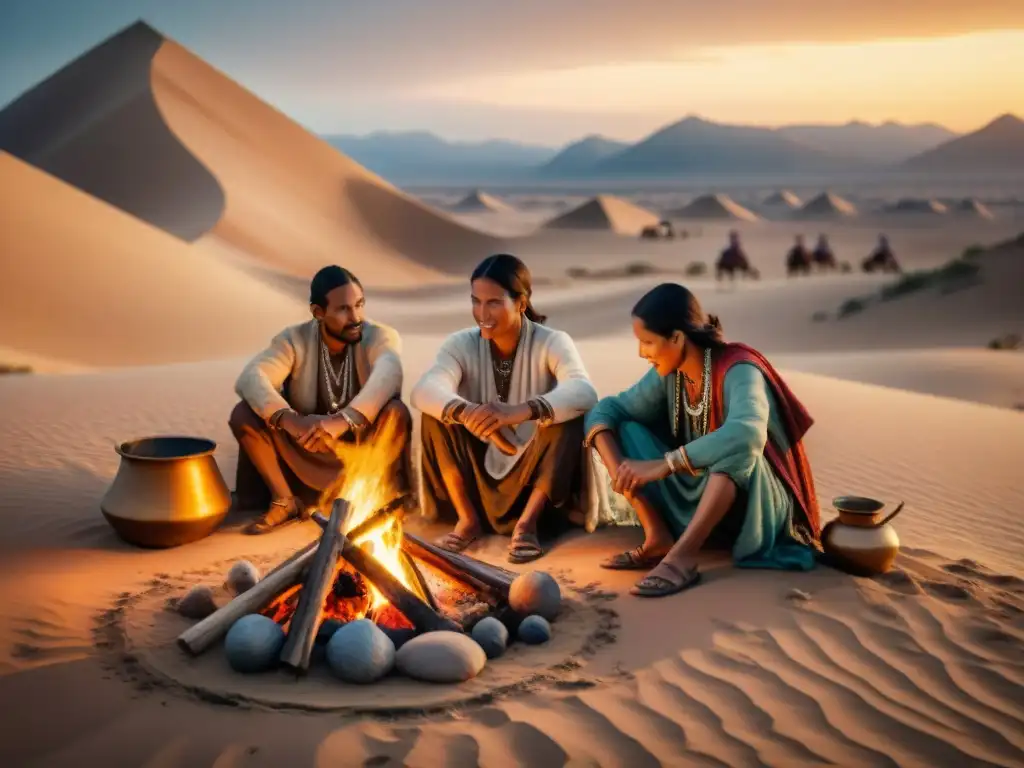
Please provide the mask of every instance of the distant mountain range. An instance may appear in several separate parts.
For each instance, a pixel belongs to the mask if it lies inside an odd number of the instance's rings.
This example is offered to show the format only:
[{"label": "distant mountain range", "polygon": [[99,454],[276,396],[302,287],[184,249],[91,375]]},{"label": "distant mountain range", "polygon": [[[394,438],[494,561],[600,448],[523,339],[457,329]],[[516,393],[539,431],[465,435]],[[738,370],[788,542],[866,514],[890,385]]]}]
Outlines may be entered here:
[{"label": "distant mountain range", "polygon": [[374,172],[387,178],[399,180],[465,180],[515,177],[519,175],[530,176],[534,169],[546,162],[557,152],[556,148],[531,145],[498,139],[479,142],[449,142],[429,132],[422,131],[400,132],[387,132],[381,131],[362,136],[348,135],[330,135],[322,137],[331,145]]},{"label": "distant mountain range", "polygon": [[1012,172],[1024,172],[1024,120],[1012,114],[1005,114],[975,132],[955,138],[906,160],[903,165],[906,169],[935,173]]},{"label": "distant mountain range", "polygon": [[1006,114],[977,131],[962,136],[942,126],[931,124],[907,125],[891,122],[875,125],[855,121],[842,125],[794,125],[774,129],[716,123],[692,115],[660,129],[633,144],[593,134],[560,149],[501,140],[478,142],[449,142],[429,132],[379,132],[364,136],[325,136],[326,140],[358,162],[388,178],[401,183],[430,182],[511,181],[675,177],[691,174],[741,173],[782,175],[853,171],[871,167],[942,173],[1024,170],[1024,120]]}]

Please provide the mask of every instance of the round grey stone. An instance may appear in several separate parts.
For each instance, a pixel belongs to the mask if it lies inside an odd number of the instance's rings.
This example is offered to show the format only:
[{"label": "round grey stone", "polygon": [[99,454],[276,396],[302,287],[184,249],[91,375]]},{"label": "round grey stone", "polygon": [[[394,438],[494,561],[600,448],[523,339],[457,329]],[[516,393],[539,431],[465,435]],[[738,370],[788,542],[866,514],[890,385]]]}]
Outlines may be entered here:
[{"label": "round grey stone", "polygon": [[280,652],[285,642],[285,634],[282,628],[270,618],[259,614],[250,614],[238,619],[228,631],[224,643],[226,656],[230,666],[236,671],[246,673],[254,673],[268,670],[276,666]]},{"label": "round grey stone", "polygon": [[539,615],[532,615],[525,618],[518,628],[518,638],[525,643],[530,644],[541,644],[550,640],[552,634],[552,630],[549,622],[543,617]]},{"label": "round grey stone", "polygon": [[561,608],[561,596],[558,582],[549,574],[542,571],[530,571],[517,577],[511,585],[508,599],[510,607],[521,615],[526,616],[537,614],[552,622],[556,618]]},{"label": "round grey stone", "polygon": [[441,683],[456,683],[468,680],[479,674],[486,664],[486,655],[482,648],[467,635],[450,631],[436,631],[421,635],[407,642],[396,654],[396,666],[404,675],[423,681]]},{"label": "round grey stone", "polygon": [[177,610],[183,616],[191,619],[200,620],[205,618],[217,610],[217,606],[211,588],[204,585],[195,585],[177,602]]},{"label": "round grey stone", "polygon": [[228,572],[225,582],[225,586],[232,594],[236,595],[241,594],[252,588],[261,578],[260,572],[251,562],[244,560],[240,560],[232,565]]},{"label": "round grey stone", "polygon": [[328,664],[335,675],[345,682],[364,684],[374,682],[388,673],[394,665],[396,651],[393,642],[373,621],[364,618],[345,624],[338,629],[327,643],[326,656]]},{"label": "round grey stone", "polygon": [[486,617],[480,621],[473,627],[471,635],[484,651],[488,659],[493,659],[501,656],[506,650],[509,635],[508,630],[496,617]]}]

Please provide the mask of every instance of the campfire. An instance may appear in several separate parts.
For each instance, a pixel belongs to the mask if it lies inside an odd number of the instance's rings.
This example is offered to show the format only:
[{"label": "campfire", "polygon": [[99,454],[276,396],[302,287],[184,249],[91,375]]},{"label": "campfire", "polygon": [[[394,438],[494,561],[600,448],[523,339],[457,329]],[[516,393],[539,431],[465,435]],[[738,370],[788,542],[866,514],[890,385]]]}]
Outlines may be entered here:
[{"label": "campfire", "polygon": [[329,518],[317,511],[311,518],[320,526],[322,535],[265,575],[262,579],[180,635],[177,644],[193,655],[200,654],[224,636],[239,619],[257,613],[281,626],[286,638],[278,656],[280,665],[299,674],[307,673],[318,634],[330,622],[340,625],[367,618],[392,638],[440,631],[466,633],[487,616],[498,620],[513,634],[530,613],[542,613],[553,619],[559,599],[556,582],[545,574],[530,574],[545,577],[547,589],[530,586],[513,590],[517,574],[462,554],[450,553],[403,530],[403,513],[407,499],[398,496],[381,477],[380,467],[393,466],[399,459],[393,423],[384,425],[372,445],[338,444],[336,448],[345,469],[338,481],[324,493],[319,509],[330,508]]}]

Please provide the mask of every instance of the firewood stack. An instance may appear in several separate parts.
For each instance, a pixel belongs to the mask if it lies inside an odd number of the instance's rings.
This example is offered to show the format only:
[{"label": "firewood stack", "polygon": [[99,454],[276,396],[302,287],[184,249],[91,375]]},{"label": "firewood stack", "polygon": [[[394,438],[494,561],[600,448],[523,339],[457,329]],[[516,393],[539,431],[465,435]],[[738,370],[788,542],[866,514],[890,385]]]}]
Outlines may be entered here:
[{"label": "firewood stack", "polygon": [[317,513],[312,517],[321,527],[321,536],[277,566],[255,585],[182,633],[177,640],[179,647],[193,655],[199,655],[223,637],[234,623],[244,615],[262,612],[281,594],[301,584],[297,607],[291,617],[280,659],[282,665],[298,674],[307,673],[317,633],[324,616],[325,603],[340,567],[347,564],[373,585],[412,626],[417,634],[441,630],[463,632],[465,628],[441,612],[418,564],[423,563],[504,608],[509,622],[516,622],[513,613],[507,610],[509,590],[516,574],[461,554],[451,553],[408,533],[402,536],[402,557],[415,577],[420,594],[409,589],[372,554],[354,543],[381,523],[384,517],[399,514],[403,499],[399,499],[376,512],[360,525],[350,529],[351,506],[347,500],[340,498],[333,503],[329,519]]}]

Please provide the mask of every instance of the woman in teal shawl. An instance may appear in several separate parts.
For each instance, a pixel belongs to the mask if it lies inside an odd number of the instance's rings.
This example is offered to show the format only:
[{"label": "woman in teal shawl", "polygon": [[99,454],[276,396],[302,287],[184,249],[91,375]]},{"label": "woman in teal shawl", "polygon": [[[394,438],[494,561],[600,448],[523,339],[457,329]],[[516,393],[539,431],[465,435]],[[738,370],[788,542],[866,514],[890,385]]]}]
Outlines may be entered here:
[{"label": "woman in teal shawl", "polygon": [[639,342],[639,355],[651,363],[653,369],[625,392],[603,399],[586,415],[586,442],[596,448],[611,476],[614,489],[629,499],[643,525],[644,543],[601,564],[612,569],[651,570],[632,590],[634,595],[659,597],[681,591],[700,580],[695,557],[705,543],[731,548],[736,566],[804,570],[814,568],[820,526],[813,480],[801,440],[813,421],[765,357],[746,345],[725,342],[718,318],[706,316],[697,299],[683,286],[665,283],[648,292],[633,309],[633,331]]}]

